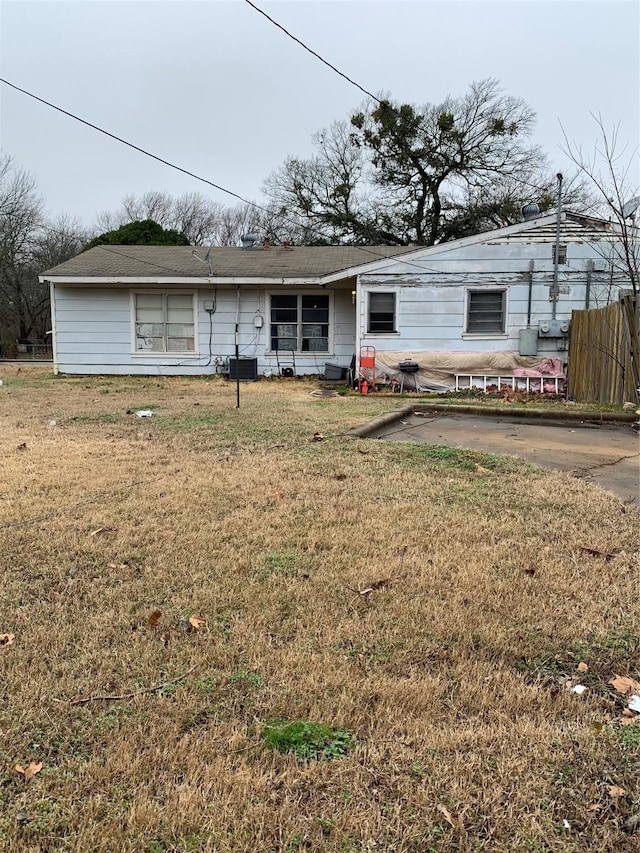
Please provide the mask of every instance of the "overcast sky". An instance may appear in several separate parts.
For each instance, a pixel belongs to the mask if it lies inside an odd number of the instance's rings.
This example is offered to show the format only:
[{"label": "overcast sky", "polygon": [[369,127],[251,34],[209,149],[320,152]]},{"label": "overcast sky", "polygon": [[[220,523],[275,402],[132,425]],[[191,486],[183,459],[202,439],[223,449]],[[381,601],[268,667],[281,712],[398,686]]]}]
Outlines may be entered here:
[{"label": "overcast sky", "polygon": [[[52,0],[8,2],[0,0],[0,69],[4,78],[152,152],[248,198],[259,200],[262,180],[289,155],[309,156],[313,132],[347,115],[362,102],[362,94],[294,43],[242,0],[161,2],[154,0]],[[414,103],[437,102],[448,94],[462,95],[472,80],[497,77],[507,93],[522,97],[538,114],[535,139],[550,153],[554,167],[565,169],[560,120],[571,139],[591,149],[597,133],[589,112],[601,113],[607,125],[621,122],[620,138],[632,149],[638,145],[640,121],[640,4],[635,0],[503,0],[499,2],[452,0],[385,0],[293,0],[255,3],[367,90]],[[116,208],[123,195],[159,188],[175,194],[197,190],[226,203],[234,200],[139,154],[0,84],[0,144],[35,175],[50,212],[76,214],[89,225],[97,212]]]}]

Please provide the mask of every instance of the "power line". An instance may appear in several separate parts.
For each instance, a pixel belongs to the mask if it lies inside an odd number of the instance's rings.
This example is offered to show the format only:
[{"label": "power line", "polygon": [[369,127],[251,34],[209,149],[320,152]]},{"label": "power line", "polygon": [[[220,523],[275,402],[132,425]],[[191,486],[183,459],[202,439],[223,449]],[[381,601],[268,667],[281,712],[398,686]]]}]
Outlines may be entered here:
[{"label": "power line", "polygon": [[0,77],[1,82],[37,101],[123,144],[171,168],[206,184],[245,203],[257,208],[267,213],[271,213],[268,209],[246,199],[240,195],[193,172],[175,164],[100,127],[28,91],[5,79]]},{"label": "power line", "polygon": [[281,24],[256,5],[250,0],[245,0],[246,3],[284,33],[291,39],[297,43],[305,50],[367,96],[382,106],[382,100],[380,99],[344,73],[290,32]]},{"label": "power line", "polygon": [[[381,106],[385,103],[389,109],[397,114],[397,109],[388,101],[383,101],[354,80],[341,71],[334,65],[285,28],[285,27],[250,0],[245,0],[245,2],[291,39],[301,46],[305,50],[337,74]],[[536,190],[541,193],[545,193],[549,191],[549,187],[542,187],[514,176],[509,176],[514,180],[522,185]]]},{"label": "power line", "polygon": [[[234,192],[187,169],[173,163],[109,131],[80,117],[73,113],[44,99],[0,76],[0,81],[11,88],[88,127],[162,164],[182,173],[237,199],[247,205],[271,216],[273,211]],[[389,256],[379,254],[368,247],[361,245],[357,247],[377,260],[390,260]],[[303,225],[309,232],[325,238],[325,234],[315,226]],[[414,262],[404,259],[402,263],[416,268],[425,271],[425,267]],[[282,220],[297,228],[300,227],[300,223],[283,215]],[[406,246],[407,252],[419,249],[419,246]],[[165,269],[179,274],[178,270]],[[347,76],[338,71],[341,76]],[[372,97],[369,92],[364,92]]]},{"label": "power line", "polygon": [[[4,78],[0,77],[1,82],[37,101],[122,144],[171,168],[208,185],[239,200],[253,208],[260,210],[270,216],[273,215],[273,211],[193,172],[175,164],[100,127],[44,99],[25,89],[20,87]],[[388,260],[388,256],[379,254],[364,246],[357,246],[375,258],[381,260]],[[310,232],[325,238],[325,234],[317,228],[302,225]],[[300,227],[300,223],[283,215],[282,220],[297,228]],[[404,262],[410,265],[419,266],[408,261]],[[411,251],[412,247],[407,246],[407,251]]]}]

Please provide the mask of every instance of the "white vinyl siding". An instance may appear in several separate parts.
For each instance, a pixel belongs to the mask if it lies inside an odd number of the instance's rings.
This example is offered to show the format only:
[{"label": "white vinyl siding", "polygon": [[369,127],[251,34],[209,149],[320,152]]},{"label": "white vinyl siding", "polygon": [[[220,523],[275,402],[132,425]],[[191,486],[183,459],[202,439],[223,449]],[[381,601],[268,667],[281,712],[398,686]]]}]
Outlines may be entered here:
[{"label": "white vinyl siding", "polygon": [[135,324],[135,351],[147,353],[195,353],[195,326],[194,299],[192,293],[133,293]]}]

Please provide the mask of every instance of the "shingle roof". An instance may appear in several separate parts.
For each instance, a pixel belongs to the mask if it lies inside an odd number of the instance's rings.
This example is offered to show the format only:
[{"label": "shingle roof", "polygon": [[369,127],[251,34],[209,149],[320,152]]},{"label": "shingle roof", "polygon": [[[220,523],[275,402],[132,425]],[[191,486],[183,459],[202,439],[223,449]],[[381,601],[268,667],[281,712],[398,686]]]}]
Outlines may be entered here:
[{"label": "shingle roof", "polygon": [[[223,247],[211,249],[211,269],[215,278],[283,278],[320,277],[415,250],[415,248],[378,246],[364,247],[342,246],[322,246],[318,247],[294,247],[287,249],[280,247],[244,249]],[[148,246],[119,246],[98,246],[44,272],[42,276],[71,277],[106,277],[110,278],[137,277],[208,277],[208,265],[193,256],[194,247]],[[196,251],[201,259],[205,256],[207,249],[202,247]]]}]

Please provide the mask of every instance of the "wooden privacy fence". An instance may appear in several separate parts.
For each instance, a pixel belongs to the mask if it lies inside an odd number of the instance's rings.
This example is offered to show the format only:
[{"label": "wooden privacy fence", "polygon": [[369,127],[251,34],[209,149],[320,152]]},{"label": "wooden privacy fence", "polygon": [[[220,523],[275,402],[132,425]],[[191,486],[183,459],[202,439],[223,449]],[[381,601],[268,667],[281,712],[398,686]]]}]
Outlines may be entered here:
[{"label": "wooden privacy fence", "polygon": [[626,401],[637,402],[636,390],[640,382],[638,371],[640,362],[639,313],[637,299],[630,295],[603,308],[573,311],[572,317],[567,382],[569,396],[579,402],[593,402],[607,404],[620,404]]}]

